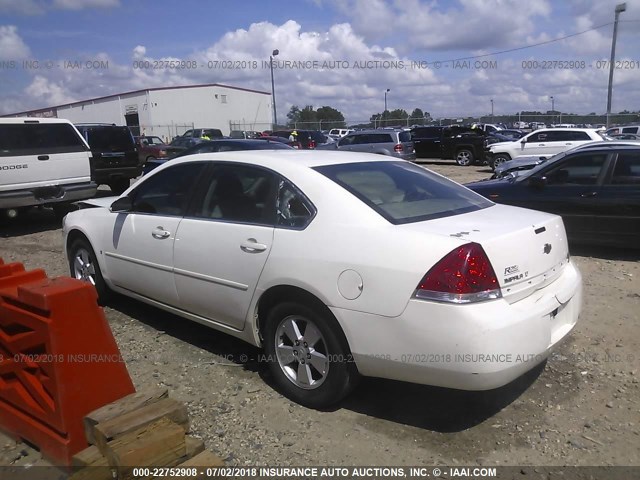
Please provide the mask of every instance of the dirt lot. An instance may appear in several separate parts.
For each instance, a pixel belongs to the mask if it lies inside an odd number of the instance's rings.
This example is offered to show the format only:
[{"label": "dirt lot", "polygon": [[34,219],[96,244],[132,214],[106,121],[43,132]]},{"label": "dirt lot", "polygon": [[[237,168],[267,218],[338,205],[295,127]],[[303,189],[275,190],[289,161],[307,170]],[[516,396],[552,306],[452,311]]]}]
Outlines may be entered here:
[{"label": "dirt lot", "polygon": [[[156,384],[169,386],[172,395],[189,405],[194,435],[202,437],[209,448],[234,465],[475,465],[640,465],[640,385],[637,378],[640,365],[640,252],[574,247],[572,253],[584,276],[585,302],[581,320],[570,337],[543,367],[496,391],[470,393],[366,378],[352,396],[330,411],[313,411],[292,403],[275,392],[257,360],[257,350],[236,340],[148,306],[126,299],[119,299],[105,311],[136,386]],[[6,261],[22,261],[29,268],[44,267],[51,276],[67,274],[59,225],[49,212],[36,212],[12,225],[0,225],[0,255]],[[28,464],[38,461],[37,452],[0,437],[0,464]],[[448,162],[433,162],[426,166],[461,182],[488,177],[487,167],[458,167]]]}]

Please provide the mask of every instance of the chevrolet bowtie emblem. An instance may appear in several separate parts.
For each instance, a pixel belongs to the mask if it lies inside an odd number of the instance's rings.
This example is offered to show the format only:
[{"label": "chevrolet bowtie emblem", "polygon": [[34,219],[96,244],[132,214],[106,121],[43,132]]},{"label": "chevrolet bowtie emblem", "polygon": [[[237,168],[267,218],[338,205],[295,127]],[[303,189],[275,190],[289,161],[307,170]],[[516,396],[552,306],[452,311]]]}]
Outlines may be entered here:
[{"label": "chevrolet bowtie emblem", "polygon": [[552,245],[548,243],[547,242],[544,246],[543,251],[545,254],[549,254],[550,253],[552,249]]}]

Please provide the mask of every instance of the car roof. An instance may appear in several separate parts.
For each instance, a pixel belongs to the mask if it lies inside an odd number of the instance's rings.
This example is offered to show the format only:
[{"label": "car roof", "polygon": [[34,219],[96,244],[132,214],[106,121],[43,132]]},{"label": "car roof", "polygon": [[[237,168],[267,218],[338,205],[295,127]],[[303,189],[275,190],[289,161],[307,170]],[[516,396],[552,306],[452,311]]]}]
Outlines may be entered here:
[{"label": "car roof", "polygon": [[595,128],[588,128],[566,127],[550,127],[552,128],[547,128],[535,130],[534,132],[529,132],[532,133],[536,133],[552,131],[568,131],[591,132],[595,132],[598,130]]},{"label": "car roof", "polygon": [[351,132],[349,135],[366,133],[364,134],[377,133],[397,133],[405,131],[401,129],[389,128],[385,128],[383,129],[368,129]]},{"label": "car roof", "polygon": [[35,124],[39,123],[44,124],[72,124],[69,120],[65,119],[55,118],[26,117],[7,117],[5,118],[0,118],[0,124]]},{"label": "car roof", "polygon": [[581,151],[593,149],[602,149],[621,148],[625,149],[628,148],[632,149],[636,148],[640,148],[640,144],[636,141],[608,141],[604,140],[602,141],[595,141],[592,143],[587,143],[583,145],[578,146],[571,150],[571,154],[574,151]]},{"label": "car roof", "polygon": [[225,161],[251,164],[276,169],[283,168],[287,169],[294,168],[310,169],[316,167],[330,165],[368,162],[403,161],[394,157],[365,153],[353,152],[301,150],[291,149],[293,150],[256,150],[203,153],[183,156],[166,163],[165,165],[197,161]]}]

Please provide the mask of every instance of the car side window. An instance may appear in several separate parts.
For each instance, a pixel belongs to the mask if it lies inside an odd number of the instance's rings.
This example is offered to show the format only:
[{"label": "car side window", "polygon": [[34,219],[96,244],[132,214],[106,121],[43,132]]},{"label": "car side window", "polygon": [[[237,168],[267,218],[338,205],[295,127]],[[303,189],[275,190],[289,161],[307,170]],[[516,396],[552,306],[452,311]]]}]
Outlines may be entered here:
[{"label": "car side window", "polygon": [[584,154],[574,156],[564,161],[559,165],[545,172],[547,179],[547,184],[552,185],[595,185],[607,157],[607,154]]},{"label": "car side window", "polygon": [[591,138],[587,132],[578,131],[574,131],[572,132],[568,132],[570,135],[570,139],[574,141],[587,141],[591,140]]},{"label": "car side window", "polygon": [[534,143],[548,141],[548,133],[546,132],[540,132],[530,136],[527,140],[527,143]]},{"label": "car side window", "polygon": [[186,211],[191,194],[206,165],[204,162],[180,164],[163,170],[152,176],[129,194],[133,205],[132,212],[174,216],[184,216]]},{"label": "car side window", "polygon": [[194,217],[201,218],[248,223],[273,225],[274,221],[275,188],[276,180],[275,174],[267,170],[246,165],[227,164],[215,166],[210,183],[205,190],[202,205],[195,206]]},{"label": "car side window", "polygon": [[613,185],[640,185],[640,153],[637,153],[623,153],[619,154],[613,171],[610,183]]},{"label": "car side window", "polygon": [[276,205],[277,219],[277,225],[283,227],[305,228],[314,216],[314,209],[311,204],[302,193],[289,182],[285,180],[280,180]]},{"label": "car side window", "polygon": [[369,135],[368,143],[394,143],[392,138],[390,134],[373,134]]}]

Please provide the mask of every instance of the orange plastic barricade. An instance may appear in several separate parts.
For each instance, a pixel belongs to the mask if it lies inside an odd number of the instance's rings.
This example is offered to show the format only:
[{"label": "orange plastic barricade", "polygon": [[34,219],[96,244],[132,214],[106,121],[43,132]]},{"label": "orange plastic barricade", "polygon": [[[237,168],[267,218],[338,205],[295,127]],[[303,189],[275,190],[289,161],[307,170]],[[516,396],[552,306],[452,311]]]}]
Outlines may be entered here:
[{"label": "orange plastic barricade", "polygon": [[5,264],[0,258],[0,428],[39,447],[43,455],[62,465],[69,465],[72,455],[87,447],[83,426],[83,417],[90,412],[136,391],[102,310],[97,304],[97,295],[92,285],[67,277],[49,279],[43,270],[26,271],[21,263]]}]

